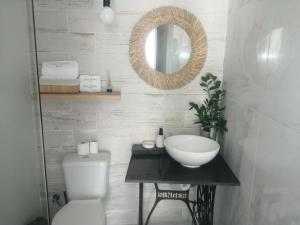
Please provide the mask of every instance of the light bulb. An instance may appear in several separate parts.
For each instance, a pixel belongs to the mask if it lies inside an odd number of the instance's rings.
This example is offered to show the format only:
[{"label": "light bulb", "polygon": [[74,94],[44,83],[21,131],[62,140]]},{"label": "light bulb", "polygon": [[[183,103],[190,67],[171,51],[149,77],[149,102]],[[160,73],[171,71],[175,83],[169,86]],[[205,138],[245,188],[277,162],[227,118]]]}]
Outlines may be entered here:
[{"label": "light bulb", "polygon": [[110,7],[106,6],[104,7],[103,7],[100,13],[100,16],[102,21],[105,25],[109,25],[113,22],[114,18],[114,12]]}]

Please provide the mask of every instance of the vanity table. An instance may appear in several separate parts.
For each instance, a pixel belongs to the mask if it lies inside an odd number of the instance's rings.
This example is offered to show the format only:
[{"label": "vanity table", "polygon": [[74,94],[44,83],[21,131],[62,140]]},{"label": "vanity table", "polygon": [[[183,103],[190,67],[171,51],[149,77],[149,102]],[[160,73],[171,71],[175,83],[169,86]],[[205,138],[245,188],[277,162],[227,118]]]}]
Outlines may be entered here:
[{"label": "vanity table", "polygon": [[[156,191],[156,200],[146,219],[145,225],[148,225],[152,214],[159,202],[163,200],[176,200],[183,201],[186,205],[192,217],[193,225],[213,225],[214,200],[217,185],[239,186],[240,184],[238,180],[229,167],[221,155],[217,155],[212,161],[198,168],[192,169],[184,167],[169,156],[165,149],[146,150],[140,145],[133,145],[132,149],[132,153],[125,180],[127,182],[139,183],[139,207],[138,224],[143,225],[143,183],[153,183]],[[179,184],[190,184],[196,187],[196,200],[190,200],[190,189],[186,190],[160,190],[158,183]]]}]

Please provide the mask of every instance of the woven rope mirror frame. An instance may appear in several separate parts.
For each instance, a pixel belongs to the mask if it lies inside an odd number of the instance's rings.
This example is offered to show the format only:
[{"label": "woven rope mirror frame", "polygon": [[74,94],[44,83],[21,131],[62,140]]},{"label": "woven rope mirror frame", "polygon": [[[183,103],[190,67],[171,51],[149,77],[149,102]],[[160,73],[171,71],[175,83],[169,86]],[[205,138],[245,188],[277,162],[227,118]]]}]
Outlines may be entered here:
[{"label": "woven rope mirror frame", "polygon": [[[193,80],[199,73],[203,67],[207,56],[207,39],[205,31],[197,17],[186,10],[177,7],[165,6],[152,10],[143,16],[137,23],[133,29],[129,44],[129,56],[131,64],[136,72],[145,82],[154,87],[160,89],[176,89],[184,86]],[[182,28],[188,35],[191,40],[191,55],[187,63],[177,72],[167,75],[152,68],[147,64],[145,53],[145,45],[148,35],[151,31],[159,26],[165,24],[173,24]]]}]

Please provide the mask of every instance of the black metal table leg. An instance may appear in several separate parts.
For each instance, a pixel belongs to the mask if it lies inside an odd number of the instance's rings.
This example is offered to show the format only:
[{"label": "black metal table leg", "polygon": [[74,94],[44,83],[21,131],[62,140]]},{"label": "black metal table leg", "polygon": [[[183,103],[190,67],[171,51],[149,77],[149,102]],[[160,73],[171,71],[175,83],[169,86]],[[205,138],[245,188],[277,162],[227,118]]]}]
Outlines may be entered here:
[{"label": "black metal table leg", "polygon": [[189,195],[189,190],[182,191],[176,190],[160,190],[157,184],[158,183],[154,183],[156,191],[156,198],[154,204],[151,209],[148,215],[146,220],[145,225],[149,225],[148,224],[153,213],[158,203],[162,200],[178,200],[182,201],[186,204],[189,211],[192,217],[194,225],[195,224],[197,224],[197,218],[194,214],[190,206]]},{"label": "black metal table leg", "polygon": [[145,225],[148,225],[149,222],[152,214],[153,213],[155,208],[156,208],[157,205],[160,200],[159,200],[156,198],[154,205],[153,204],[152,208],[149,213],[146,220]]},{"label": "black metal table leg", "polygon": [[139,183],[139,214],[138,221],[139,225],[143,225],[143,183]]},{"label": "black metal table leg", "polygon": [[[146,220],[145,225],[148,225],[151,217],[158,203],[162,200],[178,200],[182,201],[186,204],[189,211],[192,217],[192,221],[193,225],[213,225],[214,202],[215,198],[216,186],[214,185],[197,185],[196,201],[189,201],[189,190],[184,191],[166,190],[159,190],[157,183],[154,183],[156,191],[156,198],[154,203],[148,215]],[[139,183],[139,225],[143,225],[143,183]],[[190,204],[194,205],[192,208]]]},{"label": "black metal table leg", "polygon": [[213,225],[214,202],[215,198],[216,186],[214,185],[198,185],[197,188],[197,198],[195,202],[192,203],[194,203],[193,208],[194,215],[195,215],[198,222],[198,225]]}]

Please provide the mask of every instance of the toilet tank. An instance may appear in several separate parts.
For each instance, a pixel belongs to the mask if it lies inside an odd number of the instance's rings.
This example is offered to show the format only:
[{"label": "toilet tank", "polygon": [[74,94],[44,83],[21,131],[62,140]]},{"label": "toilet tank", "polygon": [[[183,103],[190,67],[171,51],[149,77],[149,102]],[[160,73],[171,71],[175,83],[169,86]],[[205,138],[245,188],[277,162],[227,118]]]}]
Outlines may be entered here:
[{"label": "toilet tank", "polygon": [[97,154],[90,154],[87,156],[80,156],[76,153],[68,154],[65,157],[63,161],[63,168],[65,180],[67,195],[69,200],[75,200],[94,199],[101,198],[105,197],[108,189],[108,174],[110,154],[107,152],[101,152]]}]

